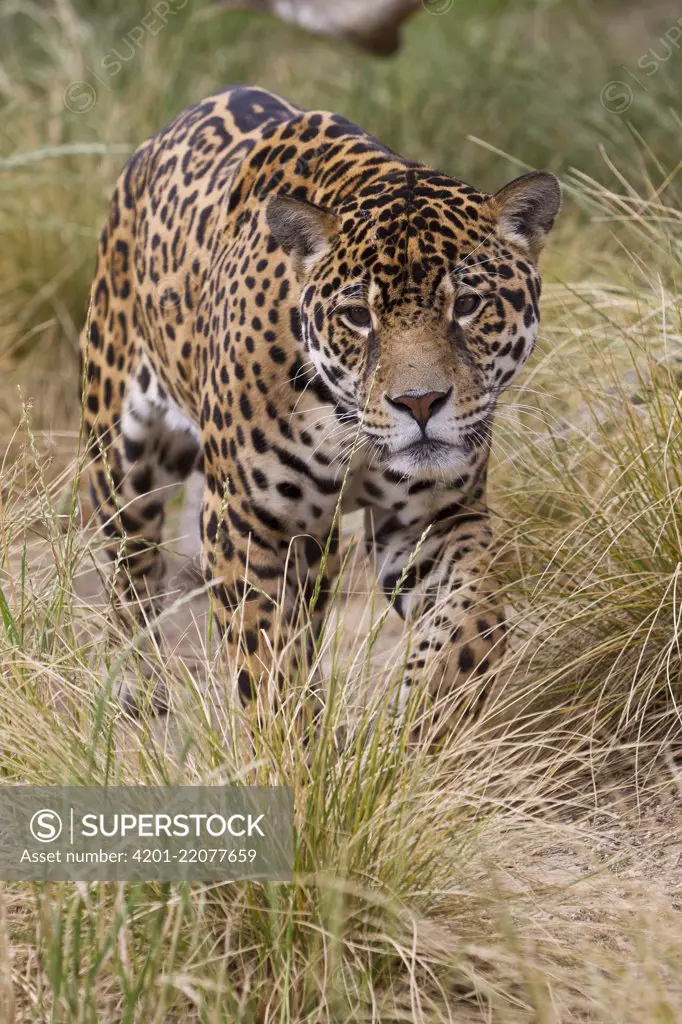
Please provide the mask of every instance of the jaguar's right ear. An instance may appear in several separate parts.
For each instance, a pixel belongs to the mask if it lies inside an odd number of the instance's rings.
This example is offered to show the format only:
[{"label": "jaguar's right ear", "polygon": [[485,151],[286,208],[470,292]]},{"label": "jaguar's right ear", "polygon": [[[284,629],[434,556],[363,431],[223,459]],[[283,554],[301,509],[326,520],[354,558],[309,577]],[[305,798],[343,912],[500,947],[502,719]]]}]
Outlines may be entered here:
[{"label": "jaguar's right ear", "polygon": [[291,258],[298,277],[304,276],[326,251],[331,237],[338,228],[338,217],[331,211],[308,202],[283,195],[272,197],[268,204],[266,213],[268,226],[277,241]]}]

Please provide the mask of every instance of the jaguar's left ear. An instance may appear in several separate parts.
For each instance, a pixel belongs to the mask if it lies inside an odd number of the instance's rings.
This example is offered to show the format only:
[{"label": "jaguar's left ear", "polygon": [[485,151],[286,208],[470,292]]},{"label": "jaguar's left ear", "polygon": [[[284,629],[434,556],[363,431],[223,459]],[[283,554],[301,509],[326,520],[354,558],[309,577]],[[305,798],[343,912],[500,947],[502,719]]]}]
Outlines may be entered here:
[{"label": "jaguar's left ear", "polygon": [[266,214],[268,226],[277,241],[292,259],[297,276],[303,276],[320,259],[328,247],[330,239],[338,227],[338,219],[333,212],[314,204],[284,195],[274,197],[269,201]]},{"label": "jaguar's left ear", "polygon": [[536,262],[560,207],[561,191],[558,179],[551,173],[544,171],[534,171],[523,175],[510,182],[491,198],[492,212],[498,223],[502,235],[511,241],[528,249],[532,259]]}]

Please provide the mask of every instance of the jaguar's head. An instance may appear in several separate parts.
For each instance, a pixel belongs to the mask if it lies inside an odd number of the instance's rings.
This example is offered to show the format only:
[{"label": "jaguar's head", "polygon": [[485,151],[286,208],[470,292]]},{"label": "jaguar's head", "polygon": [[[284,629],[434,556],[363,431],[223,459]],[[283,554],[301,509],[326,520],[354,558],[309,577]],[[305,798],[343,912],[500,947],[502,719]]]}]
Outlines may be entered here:
[{"label": "jaguar's head", "polygon": [[409,477],[454,477],[488,443],[493,413],[500,393],[513,380],[533,350],[538,327],[540,282],[536,261],[561,203],[558,180],[548,172],[532,172],[514,180],[492,197],[455,180],[421,168],[394,165],[392,170],[376,177],[333,210],[284,195],[270,199],[267,214],[269,227],[292,261],[300,286],[300,318],[304,343],[316,369],[343,410],[356,415],[363,431],[386,466]]}]

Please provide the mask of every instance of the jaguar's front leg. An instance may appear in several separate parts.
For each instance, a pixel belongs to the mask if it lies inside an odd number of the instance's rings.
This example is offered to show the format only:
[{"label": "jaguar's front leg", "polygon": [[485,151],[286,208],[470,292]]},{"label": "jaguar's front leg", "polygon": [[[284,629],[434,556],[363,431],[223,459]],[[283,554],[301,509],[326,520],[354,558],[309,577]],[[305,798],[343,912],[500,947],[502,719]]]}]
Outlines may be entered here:
[{"label": "jaguar's front leg", "polygon": [[292,634],[312,651],[314,639],[321,625],[338,561],[337,538],[331,541],[306,535],[293,536],[286,523],[269,509],[207,472],[202,515],[202,558],[205,575],[213,581],[213,613],[224,643],[229,677],[235,680],[242,705],[261,712],[266,702],[280,695],[286,666],[278,663],[285,645],[292,641]]},{"label": "jaguar's front leg", "polygon": [[486,509],[465,508],[443,520],[437,518],[410,527],[408,538],[402,529],[382,538],[383,550],[379,552],[380,579],[383,590],[401,616],[413,624],[410,648],[404,666],[397,698],[397,710],[402,713],[415,686],[428,688],[430,708],[423,722],[423,730],[433,739],[454,725],[464,716],[474,716],[480,712],[492,681],[490,670],[500,662],[505,648],[505,620],[496,582],[490,571],[491,530]]}]

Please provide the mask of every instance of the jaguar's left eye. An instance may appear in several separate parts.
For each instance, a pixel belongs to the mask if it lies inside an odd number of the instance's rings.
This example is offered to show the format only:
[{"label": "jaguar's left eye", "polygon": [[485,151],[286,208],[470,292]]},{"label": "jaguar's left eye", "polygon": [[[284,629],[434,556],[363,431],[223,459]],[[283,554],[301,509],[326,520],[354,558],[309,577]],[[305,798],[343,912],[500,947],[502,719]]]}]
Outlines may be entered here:
[{"label": "jaguar's left eye", "polygon": [[343,315],[348,322],[353,326],[361,329],[370,327],[372,322],[370,312],[367,307],[358,305],[345,307],[342,311]]},{"label": "jaguar's left eye", "polygon": [[467,292],[457,297],[454,304],[454,313],[457,318],[470,315],[477,310],[481,303],[481,299],[479,295],[473,292]]}]

